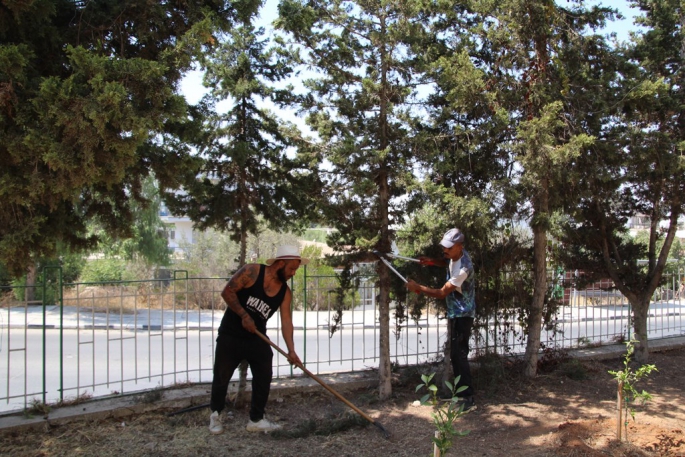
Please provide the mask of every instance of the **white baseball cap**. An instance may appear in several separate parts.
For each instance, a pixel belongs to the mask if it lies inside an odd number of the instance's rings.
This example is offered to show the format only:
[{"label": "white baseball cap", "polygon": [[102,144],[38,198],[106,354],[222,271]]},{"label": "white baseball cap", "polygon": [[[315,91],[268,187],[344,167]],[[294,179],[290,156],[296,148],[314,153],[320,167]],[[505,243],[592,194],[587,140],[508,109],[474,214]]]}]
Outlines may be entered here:
[{"label": "white baseball cap", "polygon": [[463,244],[465,238],[462,232],[458,228],[453,228],[446,232],[443,237],[439,244],[446,248],[451,248],[455,244],[460,243],[458,244]]}]

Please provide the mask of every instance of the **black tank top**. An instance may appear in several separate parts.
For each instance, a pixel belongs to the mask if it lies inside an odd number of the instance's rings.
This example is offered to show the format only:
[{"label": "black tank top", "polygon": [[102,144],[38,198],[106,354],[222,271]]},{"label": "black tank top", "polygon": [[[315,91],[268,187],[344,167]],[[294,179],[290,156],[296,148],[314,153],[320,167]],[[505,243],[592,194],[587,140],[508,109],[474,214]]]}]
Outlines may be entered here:
[{"label": "black tank top", "polygon": [[[250,287],[237,292],[238,300],[241,305],[255,322],[256,327],[262,334],[266,334],[266,324],[269,318],[278,310],[282,303],[287,289],[285,282],[275,296],[269,298],[264,289],[265,265],[260,265],[259,275],[254,284]],[[218,332],[220,335],[224,334],[232,336],[245,337],[255,336],[243,328],[241,318],[229,308],[227,308],[221,322]]]}]

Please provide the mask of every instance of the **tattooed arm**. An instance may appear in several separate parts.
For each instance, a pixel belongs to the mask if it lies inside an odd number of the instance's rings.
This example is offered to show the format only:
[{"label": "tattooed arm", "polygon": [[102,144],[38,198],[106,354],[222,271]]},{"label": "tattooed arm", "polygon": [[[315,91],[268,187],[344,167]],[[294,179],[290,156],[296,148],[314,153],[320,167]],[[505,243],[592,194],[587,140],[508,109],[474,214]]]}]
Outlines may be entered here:
[{"label": "tattooed arm", "polygon": [[256,264],[247,264],[240,268],[229,280],[221,294],[229,309],[241,317],[243,327],[249,332],[254,333],[256,329],[254,322],[245,309],[240,304],[237,295],[238,291],[252,286],[255,282],[259,274],[260,265]]}]

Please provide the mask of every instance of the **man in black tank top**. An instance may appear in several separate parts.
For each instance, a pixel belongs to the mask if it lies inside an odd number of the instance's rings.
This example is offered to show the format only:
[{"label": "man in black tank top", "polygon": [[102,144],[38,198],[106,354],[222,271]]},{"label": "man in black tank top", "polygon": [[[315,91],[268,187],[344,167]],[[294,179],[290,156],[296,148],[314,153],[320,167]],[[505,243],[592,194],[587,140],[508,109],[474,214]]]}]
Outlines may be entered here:
[{"label": "man in black tank top", "polygon": [[272,431],[281,427],[264,418],[264,411],[268,399],[272,377],[272,363],[273,353],[270,346],[255,334],[255,329],[266,335],[266,321],[280,308],[282,334],[287,346],[289,363],[301,366],[301,361],[295,351],[293,339],[293,327],[290,307],[292,295],[286,281],[294,276],[299,266],[307,264],[309,260],[300,257],[298,246],[285,245],[278,248],[275,258],[267,260],[266,265],[248,264],[239,269],[229,280],[222,293],[222,297],[228,306],[219,327],[215,357],[211,397],[210,432],[214,434],[223,433],[220,414],[224,407],[229,383],[235,370],[243,359],[247,361],[252,373],[252,393],[250,419],[246,427],[248,431]]}]

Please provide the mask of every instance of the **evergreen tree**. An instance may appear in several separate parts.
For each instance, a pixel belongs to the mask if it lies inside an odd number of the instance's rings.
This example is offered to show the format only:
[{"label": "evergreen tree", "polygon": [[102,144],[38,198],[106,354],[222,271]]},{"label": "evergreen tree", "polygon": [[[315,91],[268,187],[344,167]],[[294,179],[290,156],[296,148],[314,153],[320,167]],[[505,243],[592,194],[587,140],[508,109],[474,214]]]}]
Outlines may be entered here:
[{"label": "evergreen tree", "polygon": [[[349,255],[341,262],[349,264],[372,250],[389,253],[393,235],[392,226],[402,223],[406,205],[400,198],[412,180],[413,145],[410,134],[411,103],[416,95],[413,54],[409,44],[423,27],[418,19],[421,1],[318,1],[283,0],[279,6],[279,16],[275,26],[289,34],[305,51],[306,62],[317,75],[303,82],[307,90],[302,104],[303,110],[308,113],[307,122],[318,133],[325,162],[326,200],[323,206],[324,219],[338,230],[327,241],[338,252],[348,251]],[[387,268],[379,266],[380,294],[379,298],[380,398],[388,398],[391,393],[389,338],[390,273]]]},{"label": "evergreen tree", "polygon": [[[599,277],[609,277],[631,304],[635,337],[639,340],[635,350],[636,361],[647,364],[649,354],[647,328],[647,320],[651,297],[660,284],[677,228],[677,221],[685,209],[685,162],[683,158],[685,131],[685,77],[684,73],[685,57],[685,14],[681,1],[633,1],[644,14],[636,20],[646,30],[633,36],[633,42],[619,48],[625,61],[616,85],[618,110],[607,125],[607,141],[616,146],[592,150],[589,173],[584,176],[584,186],[588,190],[563,233],[567,248],[563,253],[567,262],[585,270],[588,282]],[[629,237],[627,223],[630,216],[645,215],[650,221],[648,244],[643,244]],[[660,227],[661,221],[668,221],[665,230]],[[646,265],[637,260],[647,260]]]},{"label": "evergreen tree", "polygon": [[0,1],[0,200],[0,257],[14,275],[21,276],[37,258],[54,255],[58,240],[72,248],[93,248],[98,240],[87,233],[87,221],[96,220],[115,236],[128,236],[132,215],[126,203],[129,198],[140,199],[141,179],[154,169],[159,179],[172,179],[181,164],[152,146],[156,135],[185,113],[184,99],[175,93],[175,86],[192,59],[191,47],[183,41],[188,33],[199,47],[211,42],[212,37],[203,31],[211,18],[226,29],[237,16],[253,12],[260,1],[237,2],[210,0],[194,2],[141,2],[130,0],[75,1],[71,0],[34,0],[18,2]]},{"label": "evergreen tree", "polygon": [[[249,234],[258,234],[260,218],[272,229],[280,230],[305,226],[319,186],[317,175],[311,171],[312,162],[305,152],[307,148],[295,149],[307,144],[294,126],[281,121],[272,113],[259,106],[267,100],[282,105],[291,100],[292,87],[276,88],[278,84],[291,75],[293,57],[287,50],[268,46],[268,41],[263,39],[264,31],[247,23],[236,28],[220,40],[220,44],[200,61],[205,69],[204,84],[211,89],[199,108],[201,126],[191,130],[193,137],[189,138],[197,149],[197,166],[185,174],[184,193],[168,192],[165,200],[173,213],[188,215],[200,231],[210,227],[230,233],[232,239],[240,244],[240,265],[245,265]],[[230,108],[224,113],[218,111],[218,103],[230,103]]]},{"label": "evergreen tree", "polygon": [[[573,205],[575,176],[569,170],[581,153],[591,145],[602,118],[595,114],[603,98],[585,88],[606,85],[605,72],[597,62],[608,55],[604,39],[587,31],[602,25],[612,14],[607,8],[586,9],[580,1],[559,7],[553,0],[536,2],[513,0],[498,2],[479,1],[438,4],[441,14],[431,23],[433,42],[428,53],[428,73],[438,90],[429,98],[432,124],[423,131],[435,148],[426,148],[425,162],[431,182],[448,188],[434,193],[432,206],[438,214],[447,214],[446,226],[459,224],[472,233],[479,276],[479,307],[484,311],[493,306],[496,295],[488,293],[498,284],[499,270],[507,265],[518,267],[529,264],[533,271],[533,284],[528,305],[521,310],[526,317],[527,333],[526,362],[529,377],[536,374],[543,317],[548,314],[547,257],[548,233],[553,215]],[[532,246],[525,250],[527,240],[511,237],[512,226],[527,222],[532,230]]]},{"label": "evergreen tree", "polygon": [[[533,2],[518,0],[497,2],[487,27],[488,39],[497,58],[492,81],[497,103],[506,110],[512,127],[506,140],[510,142],[512,162],[511,186],[506,191],[508,196],[515,196],[511,203],[516,206],[518,215],[528,222],[533,232],[532,251],[533,287],[531,303],[525,310],[527,342],[525,355],[527,376],[536,376],[542,324],[549,291],[547,275],[549,234],[554,214],[574,205],[572,191],[578,178],[568,170],[594,142],[598,124],[594,116],[605,80],[601,62],[608,54],[604,39],[591,31],[602,26],[613,10],[598,7],[586,8],[582,1],[572,1],[560,6],[552,0]],[[588,88],[600,88],[596,93]]]}]

